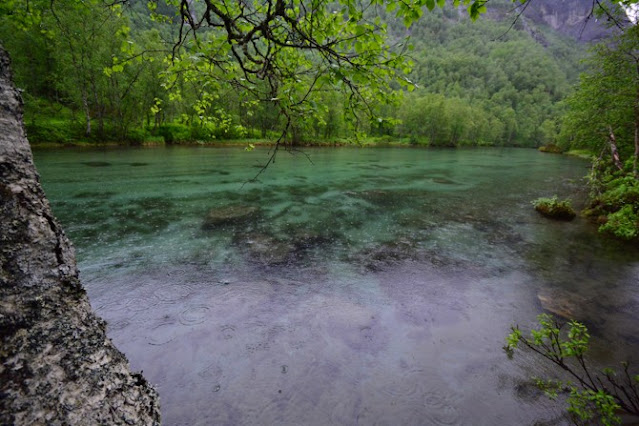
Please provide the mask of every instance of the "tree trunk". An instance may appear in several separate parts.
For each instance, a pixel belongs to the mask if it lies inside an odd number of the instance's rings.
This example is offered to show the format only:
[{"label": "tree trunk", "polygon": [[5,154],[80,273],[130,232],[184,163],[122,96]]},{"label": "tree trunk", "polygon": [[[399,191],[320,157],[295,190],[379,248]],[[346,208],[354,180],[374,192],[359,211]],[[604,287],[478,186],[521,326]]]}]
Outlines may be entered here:
[{"label": "tree trunk", "polygon": [[86,127],[85,132],[85,136],[90,136],[91,134],[91,116],[86,91],[83,87],[82,92],[82,100],[83,110],[85,115]]},{"label": "tree trunk", "polygon": [[623,165],[620,159],[620,157],[618,151],[616,142],[616,138],[614,134],[613,130],[610,126],[609,129],[609,136],[608,134],[611,152],[611,156],[614,164],[619,170],[623,170]]},{"label": "tree trunk", "polygon": [[635,122],[634,135],[634,146],[635,146],[633,162],[633,173],[635,177],[635,178],[639,179],[638,171],[637,166],[638,168],[639,148],[639,117],[637,117]]},{"label": "tree trunk", "polygon": [[[638,88],[635,95],[634,110],[634,146],[633,169],[633,173],[635,178],[639,179],[638,169],[639,149],[639,88]],[[639,62],[636,62],[636,67],[638,75],[639,73]]]},{"label": "tree trunk", "polygon": [[92,312],[87,296],[79,280],[73,248],[52,213],[39,181],[22,121],[22,103],[19,93],[12,85],[8,57],[0,45],[0,356],[0,424],[38,425],[51,424],[86,425],[113,424],[157,425],[161,421],[157,393],[140,374],[131,373],[125,356],[115,348],[105,332],[106,324]]}]

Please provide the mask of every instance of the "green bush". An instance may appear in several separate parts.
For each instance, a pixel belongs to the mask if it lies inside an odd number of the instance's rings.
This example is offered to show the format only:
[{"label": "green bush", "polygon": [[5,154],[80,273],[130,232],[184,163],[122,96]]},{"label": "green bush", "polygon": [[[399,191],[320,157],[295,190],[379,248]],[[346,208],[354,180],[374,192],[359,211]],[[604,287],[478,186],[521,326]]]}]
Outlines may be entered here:
[{"label": "green bush", "polygon": [[205,142],[215,140],[215,136],[209,127],[205,125],[198,125],[190,127],[190,141],[198,141]]},{"label": "green bush", "polygon": [[571,205],[569,200],[559,201],[556,195],[551,198],[539,198],[533,201],[532,203],[535,209],[541,214],[546,217],[557,220],[569,221],[574,219],[577,215]]},{"label": "green bush", "polygon": [[553,144],[548,144],[537,148],[541,152],[551,153],[555,153],[559,154],[563,152],[562,148],[557,145]]},{"label": "green bush", "polygon": [[214,139],[225,140],[242,139],[246,138],[248,133],[246,129],[242,125],[236,124],[227,124],[229,125],[217,127],[212,130],[213,137]]},{"label": "green bush", "polygon": [[639,182],[632,173],[604,170],[600,175],[591,178],[591,184],[593,191],[589,208],[584,211],[585,215],[593,219],[600,224],[599,231],[611,234],[620,239],[631,240],[639,238]]},{"label": "green bush", "polygon": [[610,180],[605,186],[605,189],[600,198],[601,202],[610,208],[614,211],[618,210],[622,206],[628,204],[635,204],[639,203],[639,182],[633,175],[627,175],[622,177]]},{"label": "green bush", "polygon": [[170,123],[159,126],[155,134],[162,136],[164,139],[165,143],[170,144],[191,141],[191,129],[187,126],[183,124],[173,123]]},{"label": "green bush", "polygon": [[619,238],[626,240],[631,240],[637,238],[639,235],[639,216],[635,211],[634,205],[624,205],[621,209],[614,213],[608,214],[606,223],[600,226],[599,231],[603,232],[607,232]]},{"label": "green bush", "polygon": [[139,145],[145,142],[150,136],[148,132],[140,128],[129,130],[126,137],[126,141],[134,145]]},{"label": "green bush", "polygon": [[54,121],[43,121],[45,120],[34,123],[27,123],[26,125],[27,137],[31,143],[50,142],[63,143],[75,140],[78,136],[78,131],[70,122]]}]

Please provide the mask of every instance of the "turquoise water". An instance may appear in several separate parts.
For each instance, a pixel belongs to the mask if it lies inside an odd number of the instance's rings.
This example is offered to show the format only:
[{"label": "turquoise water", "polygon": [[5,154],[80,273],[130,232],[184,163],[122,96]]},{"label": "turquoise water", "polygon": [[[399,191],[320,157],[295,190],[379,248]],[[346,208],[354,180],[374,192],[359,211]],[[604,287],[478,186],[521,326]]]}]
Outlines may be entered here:
[{"label": "turquoise water", "polygon": [[[529,202],[540,196],[570,197],[578,208],[584,199],[583,180],[588,164],[582,160],[518,149],[454,150],[394,149],[308,149],[305,155],[278,154],[277,161],[255,182],[250,182],[268,158],[267,147],[246,152],[240,148],[177,147],[148,149],[36,151],[36,164],[55,213],[76,247],[81,277],[95,309],[109,322],[109,335],[160,392],[165,424],[530,424],[536,421],[565,422],[560,409],[531,388],[526,378],[546,370],[526,354],[509,361],[500,349],[511,323],[529,326],[545,306],[540,301],[551,299],[589,325],[598,341],[591,356],[600,363],[610,363],[636,353],[639,299],[639,253],[636,248],[604,238],[581,218],[569,223],[555,223],[536,215]],[[241,217],[206,226],[207,214],[231,206]]]}]

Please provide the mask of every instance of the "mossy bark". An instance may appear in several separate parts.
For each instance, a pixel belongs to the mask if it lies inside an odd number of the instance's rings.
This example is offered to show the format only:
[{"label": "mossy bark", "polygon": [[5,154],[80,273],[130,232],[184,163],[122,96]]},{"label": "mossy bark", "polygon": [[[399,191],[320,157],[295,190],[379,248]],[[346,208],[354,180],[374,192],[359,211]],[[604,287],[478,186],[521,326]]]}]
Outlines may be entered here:
[{"label": "mossy bark", "polygon": [[161,423],[157,393],[140,374],[132,373],[124,356],[106,336],[106,323],[92,312],[87,296],[79,280],[73,248],[51,212],[49,204],[41,187],[23,125],[21,95],[13,85],[8,55],[0,45],[0,350],[0,424],[55,425],[59,424],[106,425],[120,424],[153,425]]}]

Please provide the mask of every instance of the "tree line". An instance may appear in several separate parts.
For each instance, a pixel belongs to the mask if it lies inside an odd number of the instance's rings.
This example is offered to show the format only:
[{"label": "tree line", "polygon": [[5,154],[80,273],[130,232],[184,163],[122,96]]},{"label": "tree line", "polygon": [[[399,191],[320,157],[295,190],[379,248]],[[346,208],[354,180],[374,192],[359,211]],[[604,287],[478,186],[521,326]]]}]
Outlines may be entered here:
[{"label": "tree line", "polygon": [[[31,142],[107,141],[128,143],[202,141],[237,139],[277,139],[284,125],[289,143],[346,142],[361,135],[377,140],[441,146],[485,145],[538,146],[554,141],[558,133],[563,99],[570,93],[583,51],[576,43],[548,32],[546,47],[536,42],[520,24],[509,30],[511,21],[472,21],[452,6],[433,10],[408,27],[396,14],[381,9],[352,31],[370,35],[347,49],[376,52],[381,42],[373,35],[382,31],[390,41],[390,52],[383,53],[394,67],[401,66],[404,75],[384,87],[391,80],[382,72],[375,78],[358,70],[376,65],[372,62],[351,65],[346,76],[343,57],[331,62],[301,54],[275,57],[290,75],[285,86],[280,77],[277,97],[269,95],[271,81],[234,75],[238,64],[228,65],[226,72],[220,72],[222,59],[235,53],[218,42],[203,50],[203,41],[215,40],[219,31],[214,28],[201,28],[198,41],[183,41],[180,51],[175,49],[180,36],[179,4],[155,3],[133,0],[124,6],[105,7],[101,0],[11,1],[0,20],[0,37],[13,57],[17,83],[24,91],[27,128]],[[189,12],[194,17],[204,13],[200,5]],[[311,71],[324,67],[324,73],[319,77]],[[326,31],[339,31],[340,21]],[[281,109],[285,99],[293,108]],[[496,3],[495,7],[507,7],[509,2]],[[304,92],[313,83],[312,91]]]}]

